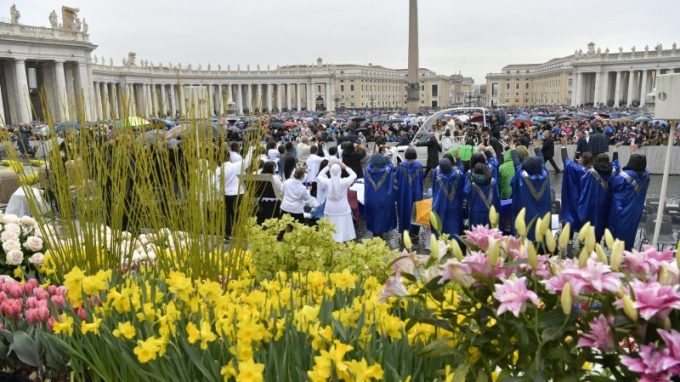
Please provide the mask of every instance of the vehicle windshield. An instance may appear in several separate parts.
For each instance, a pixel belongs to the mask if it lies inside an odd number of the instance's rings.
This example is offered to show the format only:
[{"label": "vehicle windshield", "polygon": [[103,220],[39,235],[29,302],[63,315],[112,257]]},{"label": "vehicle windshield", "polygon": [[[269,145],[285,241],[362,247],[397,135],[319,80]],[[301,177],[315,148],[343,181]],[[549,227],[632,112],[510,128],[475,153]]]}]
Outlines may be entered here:
[{"label": "vehicle windshield", "polygon": [[421,141],[432,131],[434,126],[437,121],[441,121],[442,127],[442,131],[446,129],[447,120],[450,115],[452,120],[456,120],[464,124],[478,124],[484,127],[487,123],[487,109],[479,107],[462,107],[460,108],[452,108],[442,110],[430,116],[421,126],[414,136],[412,143],[414,145]]}]

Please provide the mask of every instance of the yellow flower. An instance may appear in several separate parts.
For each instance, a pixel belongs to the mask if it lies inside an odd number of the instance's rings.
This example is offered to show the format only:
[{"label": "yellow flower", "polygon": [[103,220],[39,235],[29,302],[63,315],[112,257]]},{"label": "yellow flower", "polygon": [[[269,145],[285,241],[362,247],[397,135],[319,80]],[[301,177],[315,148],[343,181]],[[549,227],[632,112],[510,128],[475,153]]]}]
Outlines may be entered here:
[{"label": "yellow flower", "polygon": [[347,272],[341,273],[334,273],[330,274],[330,279],[335,288],[342,290],[351,290],[355,288],[358,277],[354,275]]},{"label": "yellow flower", "polygon": [[136,336],[136,329],[129,321],[125,321],[127,322],[118,323],[117,328],[113,331],[113,335],[118,338],[122,337],[129,340]]},{"label": "yellow flower", "polygon": [[17,279],[23,279],[23,275],[24,275],[23,269],[19,266],[13,270],[13,277]]},{"label": "yellow flower", "polygon": [[240,382],[261,382],[264,380],[263,373],[265,365],[260,363],[256,363],[251,360],[243,362],[239,362],[238,367],[238,374],[236,379]]},{"label": "yellow flower", "polygon": [[359,361],[353,360],[349,362],[349,371],[354,377],[352,381],[359,382],[369,381],[373,379],[377,380],[381,380],[383,377],[383,371],[380,365],[376,364],[369,366],[366,360],[363,358]]},{"label": "yellow flower", "polygon": [[65,333],[69,336],[73,336],[73,325],[74,321],[73,318],[65,314],[61,314],[59,317],[59,321],[55,321],[52,328],[55,334],[60,334]]},{"label": "yellow flower", "polygon": [[68,297],[73,305],[79,305],[82,301],[82,281],[85,277],[85,273],[77,266],[64,276],[64,285],[68,291]]},{"label": "yellow flower", "polygon": [[237,373],[233,362],[230,362],[230,363],[226,365],[221,368],[220,373],[222,375],[224,382],[228,382],[231,378],[235,378],[237,375]]},{"label": "yellow flower", "polygon": [[111,270],[105,271],[100,270],[93,276],[87,276],[82,278],[81,285],[84,293],[89,296],[97,294],[99,292],[107,289],[107,283],[110,278],[111,274]]},{"label": "yellow flower", "polygon": [[170,273],[169,277],[166,281],[168,285],[168,290],[172,293],[176,295],[181,301],[187,302],[190,300],[190,296],[193,291],[191,279],[186,277],[183,273],[174,271]]},{"label": "yellow flower", "polygon": [[132,350],[140,363],[146,363],[157,358],[160,348],[153,337],[145,341],[141,340],[137,340],[137,346]]},{"label": "yellow flower", "polygon": [[99,318],[93,318],[93,322],[92,323],[88,323],[83,321],[81,324],[81,331],[83,335],[84,335],[91,332],[97,335],[99,335],[99,328],[101,323],[101,319]]},{"label": "yellow flower", "polygon": [[385,315],[379,323],[379,332],[384,335],[387,335],[393,339],[398,340],[402,338],[402,330],[404,327],[404,322],[398,317],[389,315]]},{"label": "yellow flower", "polygon": [[215,341],[217,337],[215,333],[212,332],[210,323],[206,321],[201,321],[199,330],[194,323],[190,322],[187,326],[186,330],[188,335],[188,340],[191,345],[201,340],[200,348],[205,351],[208,347],[208,343]]}]

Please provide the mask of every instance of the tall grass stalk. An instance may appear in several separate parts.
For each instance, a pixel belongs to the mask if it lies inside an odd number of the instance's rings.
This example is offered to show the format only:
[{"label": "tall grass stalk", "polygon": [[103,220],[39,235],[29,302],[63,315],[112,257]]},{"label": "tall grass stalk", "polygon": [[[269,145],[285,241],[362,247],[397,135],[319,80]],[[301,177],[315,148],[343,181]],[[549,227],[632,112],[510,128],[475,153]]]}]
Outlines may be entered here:
[{"label": "tall grass stalk", "polygon": [[[245,192],[239,199],[230,246],[225,245],[225,212],[224,183],[217,170],[229,157],[226,133],[222,127],[213,127],[209,118],[200,118],[205,101],[194,97],[187,104],[187,114],[182,122],[181,144],[179,149],[170,148],[162,136],[165,131],[153,132],[154,126],[134,127],[125,122],[135,114],[130,112],[132,99],[125,92],[121,92],[120,119],[106,136],[100,125],[87,126],[83,107],[73,110],[81,128],[56,134],[54,119],[43,90],[41,98],[45,120],[52,134],[40,143],[53,148],[46,156],[40,184],[50,208],[40,209],[41,203],[24,185],[27,201],[49,247],[55,273],[52,281],[60,281],[61,276],[76,266],[90,273],[103,269],[119,270],[132,264],[133,255],[139,256],[140,248],[135,248],[132,239],[143,233],[156,238],[163,249],[156,254],[153,269],[167,274],[170,270],[180,270],[195,278],[227,280],[237,277],[243,266],[247,247],[248,221],[254,210],[256,201],[252,175],[261,149],[262,128],[252,129],[244,139],[243,146],[255,148],[251,167],[241,169]],[[3,142],[11,159],[21,160],[12,142],[6,137]],[[82,93],[77,105],[83,105]],[[19,176],[24,176],[24,169],[19,169]]]}]

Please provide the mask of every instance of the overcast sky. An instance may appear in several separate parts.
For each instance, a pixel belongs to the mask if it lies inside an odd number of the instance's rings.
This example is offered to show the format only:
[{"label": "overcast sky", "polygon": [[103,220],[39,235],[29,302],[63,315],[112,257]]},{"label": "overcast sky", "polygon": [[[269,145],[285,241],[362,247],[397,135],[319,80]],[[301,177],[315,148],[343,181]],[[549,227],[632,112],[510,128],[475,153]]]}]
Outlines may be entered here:
[{"label": "overcast sky", "polygon": [[[408,0],[402,0],[128,0],[69,0],[65,3],[41,0],[16,0],[21,16],[20,23],[49,26],[48,15],[54,7],[61,19],[61,4],[80,8],[80,17],[87,19],[91,41],[99,46],[93,54],[113,58],[117,66],[129,51],[136,51],[138,59],[198,65],[244,66],[313,63],[318,56],[331,63],[378,64],[393,68],[405,68],[407,64],[408,24]],[[680,27],[676,17],[680,12],[680,0],[617,1],[607,0],[534,1],[526,0],[420,0],[419,5],[420,65],[441,74],[461,73],[474,78],[476,83],[483,83],[486,73],[499,71],[502,66],[512,63],[533,63],[568,55],[592,41],[600,47],[616,51],[620,45],[627,51],[634,45],[641,51],[647,43],[651,50],[659,41],[668,49],[676,39],[680,44]],[[9,1],[7,6],[0,17],[9,18]]]}]

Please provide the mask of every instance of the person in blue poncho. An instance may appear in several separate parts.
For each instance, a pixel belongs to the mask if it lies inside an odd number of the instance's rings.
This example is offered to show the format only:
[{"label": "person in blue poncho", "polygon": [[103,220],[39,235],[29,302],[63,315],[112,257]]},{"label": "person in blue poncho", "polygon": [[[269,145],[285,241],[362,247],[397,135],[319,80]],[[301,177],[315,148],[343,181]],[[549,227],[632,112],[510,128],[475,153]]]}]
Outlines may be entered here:
[{"label": "person in blue poncho", "polygon": [[595,229],[596,240],[599,242],[603,235],[606,227],[610,205],[611,197],[609,189],[609,179],[619,171],[618,158],[618,153],[614,151],[614,159],[613,164],[609,159],[609,155],[605,153],[598,154],[595,158],[592,168],[586,170],[579,183],[580,190],[581,190],[578,207],[578,220],[584,224],[588,221]]},{"label": "person in blue poncho", "polygon": [[384,155],[378,154],[374,154],[370,159],[366,170],[364,174],[364,185],[365,189],[364,204],[364,217],[366,221],[367,229],[372,232],[374,236],[380,236],[396,228],[397,224],[395,203],[396,199],[395,180],[395,168],[392,164],[388,162]]},{"label": "person in blue poncho", "polygon": [[566,146],[568,138],[564,137],[561,143],[561,154],[564,166],[561,190],[561,203],[560,218],[563,224],[569,223],[573,232],[579,231],[583,223],[579,220],[578,213],[579,201],[582,192],[580,185],[581,179],[586,172],[592,165],[593,156],[590,152],[583,152],[577,162],[569,158]]},{"label": "person in blue poncho", "polygon": [[469,225],[471,227],[479,225],[486,226],[490,226],[489,216],[489,212],[492,205],[498,211],[500,211],[500,198],[498,192],[498,188],[488,166],[480,162],[475,164],[468,174],[464,191],[468,213]]},{"label": "person in blue poncho", "polygon": [[626,167],[615,176],[610,179],[609,186],[611,194],[611,201],[608,220],[608,226],[611,231],[613,236],[624,241],[626,250],[630,250],[633,248],[638,227],[644,208],[645,200],[650,180],[649,174],[646,169],[646,157],[637,153],[637,147],[631,144],[631,150],[632,154]]},{"label": "person in blue poncho", "polygon": [[433,175],[433,202],[432,209],[440,218],[442,225],[442,232],[436,232],[436,234],[447,234],[452,238],[462,233],[463,229],[463,204],[465,180],[465,174],[458,167],[454,167],[449,159],[445,158],[439,161],[438,169]]},{"label": "person in blue poncho", "polygon": [[520,164],[515,153],[513,153],[513,159],[516,169],[516,173],[512,180],[513,198],[513,202],[512,206],[514,219],[524,207],[525,211],[525,222],[527,226],[529,240],[534,240],[535,236],[533,227],[536,220],[544,215],[551,210],[551,194],[549,177],[542,158],[539,142],[535,142],[533,147],[539,147],[535,152],[536,156],[527,158],[524,162]]},{"label": "person in blue poncho", "polygon": [[413,237],[418,234],[419,226],[411,225],[412,209],[415,202],[423,199],[423,192],[424,174],[422,166],[417,160],[417,153],[414,147],[409,147],[405,153],[405,161],[402,161],[398,168],[396,175],[398,184],[397,191],[397,204],[399,232],[402,233],[408,229]]}]

